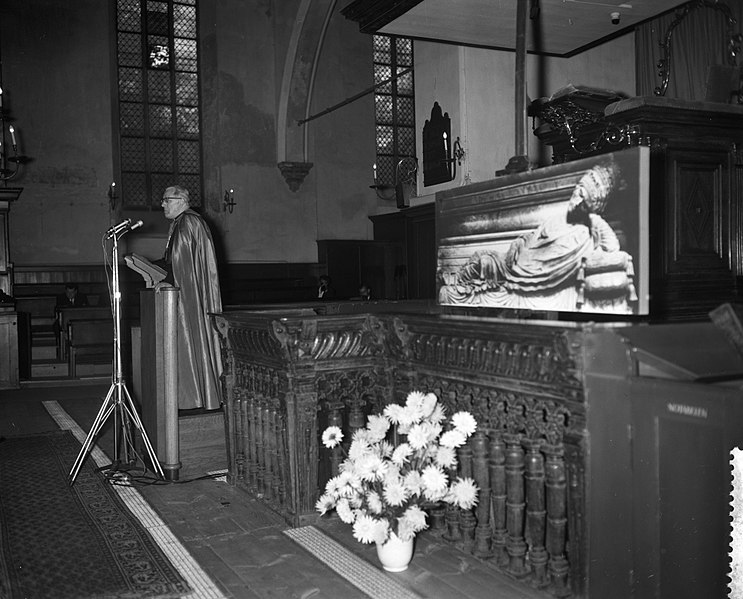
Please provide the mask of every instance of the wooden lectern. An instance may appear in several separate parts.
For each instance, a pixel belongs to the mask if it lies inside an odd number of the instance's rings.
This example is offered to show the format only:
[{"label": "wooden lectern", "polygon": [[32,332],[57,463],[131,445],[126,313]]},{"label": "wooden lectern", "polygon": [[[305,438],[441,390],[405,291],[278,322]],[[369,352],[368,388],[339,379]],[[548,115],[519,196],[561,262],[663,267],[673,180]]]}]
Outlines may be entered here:
[{"label": "wooden lectern", "polygon": [[167,480],[177,480],[181,466],[179,442],[177,356],[178,338],[177,315],[179,296],[179,287],[166,287],[156,292],[153,287],[140,291],[140,328],[132,330],[134,393],[142,407],[142,421]]},{"label": "wooden lectern", "polygon": [[163,280],[166,276],[166,271],[159,266],[152,263],[145,258],[137,254],[133,253],[125,256],[125,262],[128,267],[141,275],[145,283],[147,288],[154,287],[155,284]]}]

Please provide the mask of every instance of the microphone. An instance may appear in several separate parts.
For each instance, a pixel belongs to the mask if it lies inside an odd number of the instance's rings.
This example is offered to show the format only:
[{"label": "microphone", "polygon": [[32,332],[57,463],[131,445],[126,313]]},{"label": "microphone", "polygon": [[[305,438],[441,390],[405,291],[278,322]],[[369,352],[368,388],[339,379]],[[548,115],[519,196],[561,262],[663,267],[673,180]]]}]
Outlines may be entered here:
[{"label": "microphone", "polygon": [[140,227],[144,224],[142,220],[139,220],[133,223],[131,219],[126,219],[118,224],[108,229],[106,233],[106,238],[108,239],[118,235],[135,229]]}]

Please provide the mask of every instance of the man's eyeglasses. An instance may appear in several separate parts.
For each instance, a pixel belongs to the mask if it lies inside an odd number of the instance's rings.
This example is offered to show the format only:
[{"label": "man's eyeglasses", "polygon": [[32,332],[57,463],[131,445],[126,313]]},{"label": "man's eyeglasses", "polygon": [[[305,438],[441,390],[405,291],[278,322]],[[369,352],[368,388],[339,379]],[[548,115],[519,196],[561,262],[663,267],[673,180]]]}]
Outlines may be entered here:
[{"label": "man's eyeglasses", "polygon": [[161,201],[161,204],[164,203],[174,200],[178,200],[182,199],[182,198],[174,196],[172,197],[163,197]]}]

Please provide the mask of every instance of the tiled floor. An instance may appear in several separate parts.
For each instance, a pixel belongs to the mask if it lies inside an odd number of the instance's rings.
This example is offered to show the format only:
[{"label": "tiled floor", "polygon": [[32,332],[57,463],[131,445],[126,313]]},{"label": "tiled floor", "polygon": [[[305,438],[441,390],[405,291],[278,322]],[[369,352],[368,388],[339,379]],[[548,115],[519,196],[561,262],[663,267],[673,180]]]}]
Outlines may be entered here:
[{"label": "tiled floor", "polygon": [[[446,544],[428,532],[417,539],[414,557],[409,568],[401,573],[387,573],[379,568],[374,547],[354,542],[348,526],[333,518],[323,518],[312,528],[293,530],[259,501],[215,478],[204,478],[206,472],[190,471],[184,465],[179,482],[121,488],[132,502],[133,509],[148,525],[154,537],[161,540],[172,561],[181,567],[195,591],[191,596],[195,599],[228,598],[336,598],[351,599],[369,597],[382,599],[416,597],[435,599],[459,599],[494,597],[501,599],[547,599],[546,594],[518,583],[498,573],[487,564]],[[0,392],[0,437],[53,430],[60,426],[78,428],[84,440],[109,386],[105,384],[32,388]],[[101,449],[111,455],[113,444],[110,422],[105,424],[99,443]],[[319,558],[291,537],[302,537]],[[109,459],[91,450],[89,459]]]}]

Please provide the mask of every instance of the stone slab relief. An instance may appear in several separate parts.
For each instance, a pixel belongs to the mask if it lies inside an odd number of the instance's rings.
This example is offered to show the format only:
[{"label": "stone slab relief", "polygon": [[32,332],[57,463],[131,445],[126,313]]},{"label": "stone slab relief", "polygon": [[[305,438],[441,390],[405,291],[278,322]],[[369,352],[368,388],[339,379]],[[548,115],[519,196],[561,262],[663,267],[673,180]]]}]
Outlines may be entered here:
[{"label": "stone slab relief", "polygon": [[525,310],[633,315],[648,314],[649,306],[649,148],[642,146],[563,164],[552,166],[441,192],[436,198],[437,264],[437,292],[439,305]]}]

